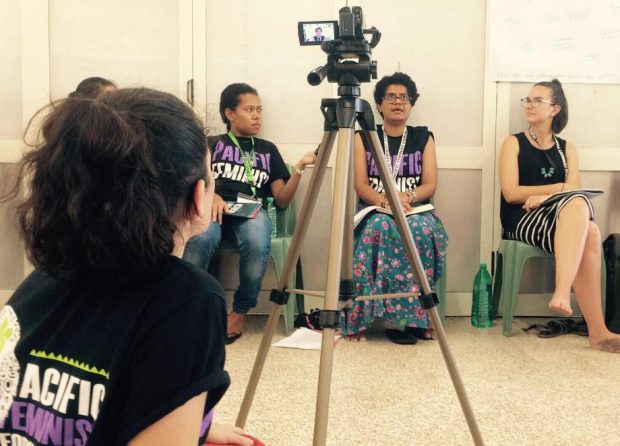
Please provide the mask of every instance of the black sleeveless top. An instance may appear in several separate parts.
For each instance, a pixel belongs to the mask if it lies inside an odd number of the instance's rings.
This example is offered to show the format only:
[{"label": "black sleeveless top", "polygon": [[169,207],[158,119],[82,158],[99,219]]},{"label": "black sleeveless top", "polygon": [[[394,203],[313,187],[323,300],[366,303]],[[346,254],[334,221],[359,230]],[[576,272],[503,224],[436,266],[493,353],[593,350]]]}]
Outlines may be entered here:
[{"label": "black sleeveless top", "polygon": [[[396,179],[397,190],[401,192],[413,190],[421,184],[421,180],[423,165],[423,153],[429,138],[432,134],[426,126],[415,127],[407,126],[407,137],[399,170]],[[379,176],[378,170],[373,156],[367,147],[366,156],[367,172],[370,186],[379,193],[384,193],[384,188]],[[388,135],[389,152],[391,156],[392,166],[396,166],[397,156],[401,141],[401,137],[392,137]],[[378,124],[377,129],[378,137],[383,147],[384,142],[384,136],[382,126]]]},{"label": "black sleeveless top", "polygon": [[[566,178],[566,172],[564,166],[563,160],[556,146],[546,150],[542,150],[531,144],[524,132],[514,135],[517,138],[519,146],[518,162],[519,176],[519,186],[537,186],[564,182]],[[504,233],[514,231],[518,223],[526,212],[522,207],[522,203],[511,204],[506,201],[502,194],[501,198],[500,217]],[[557,137],[560,148],[566,158],[566,141]]]}]

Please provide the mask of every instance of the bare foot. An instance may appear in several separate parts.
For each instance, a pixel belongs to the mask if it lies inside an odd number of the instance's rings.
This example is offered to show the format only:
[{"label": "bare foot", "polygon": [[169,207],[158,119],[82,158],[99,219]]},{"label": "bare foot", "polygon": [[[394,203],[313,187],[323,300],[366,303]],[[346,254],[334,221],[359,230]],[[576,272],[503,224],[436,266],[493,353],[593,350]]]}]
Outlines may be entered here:
[{"label": "bare foot", "polygon": [[246,319],[246,315],[238,313],[232,312],[227,316],[227,333],[229,338],[232,335],[239,335],[243,332],[244,324]]},{"label": "bare foot", "polygon": [[358,332],[358,333],[351,335],[346,336],[346,339],[350,341],[357,342],[365,342],[368,340],[367,339],[364,332]]},{"label": "bare foot", "polygon": [[594,349],[612,353],[620,353],[620,336],[610,333],[611,336],[607,337],[603,339],[597,340],[590,338],[590,346]]},{"label": "bare foot", "polygon": [[549,309],[566,317],[571,316],[573,312],[570,305],[570,297],[566,298],[554,295],[549,303]]},{"label": "bare foot", "polygon": [[434,329],[431,327],[430,326],[427,330],[428,338],[426,339],[434,340],[436,339],[434,333]]}]

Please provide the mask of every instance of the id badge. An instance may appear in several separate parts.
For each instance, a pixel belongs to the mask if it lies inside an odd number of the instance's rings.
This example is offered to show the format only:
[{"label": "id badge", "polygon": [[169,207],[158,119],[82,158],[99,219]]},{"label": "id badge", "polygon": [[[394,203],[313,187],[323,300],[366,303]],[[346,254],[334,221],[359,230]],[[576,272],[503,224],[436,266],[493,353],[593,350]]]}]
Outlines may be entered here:
[{"label": "id badge", "polygon": [[258,197],[253,197],[243,193],[239,192],[237,196],[237,203],[262,203],[262,199]]}]

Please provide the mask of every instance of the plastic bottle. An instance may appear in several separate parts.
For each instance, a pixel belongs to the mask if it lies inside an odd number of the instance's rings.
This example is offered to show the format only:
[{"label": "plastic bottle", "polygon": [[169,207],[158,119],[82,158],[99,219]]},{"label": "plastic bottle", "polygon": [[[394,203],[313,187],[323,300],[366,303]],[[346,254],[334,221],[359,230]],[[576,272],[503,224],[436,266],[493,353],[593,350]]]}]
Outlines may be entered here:
[{"label": "plastic bottle", "polygon": [[273,197],[267,197],[267,209],[268,215],[272,223],[271,238],[277,237],[277,212]]},{"label": "plastic bottle", "polygon": [[481,328],[487,328],[493,326],[493,321],[491,316],[493,295],[492,290],[492,283],[491,278],[485,263],[482,263],[478,272],[475,277],[473,288],[473,293],[471,317],[471,322],[474,327]]}]

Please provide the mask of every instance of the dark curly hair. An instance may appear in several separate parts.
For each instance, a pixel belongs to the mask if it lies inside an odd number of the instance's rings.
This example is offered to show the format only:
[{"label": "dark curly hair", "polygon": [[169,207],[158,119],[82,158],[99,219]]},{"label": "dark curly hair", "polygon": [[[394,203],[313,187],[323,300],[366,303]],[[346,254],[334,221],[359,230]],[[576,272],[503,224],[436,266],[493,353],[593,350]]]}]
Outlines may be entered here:
[{"label": "dark curly hair", "polygon": [[174,245],[175,220],[191,208],[194,185],[206,175],[206,138],[202,127],[191,109],[173,95],[149,89],[121,89],[94,100],[71,98],[54,103],[41,128],[41,142],[24,156],[19,177],[27,181],[28,196],[17,210],[21,230],[29,257],[35,266],[60,279],[73,280],[105,274],[121,281],[139,276],[150,271],[158,261],[172,252]]},{"label": "dark curly hair", "polygon": [[542,86],[550,89],[552,93],[551,101],[555,104],[560,106],[560,110],[557,115],[554,116],[552,122],[552,129],[553,133],[560,133],[566,126],[568,122],[568,107],[567,100],[561,83],[558,79],[554,79],[551,81],[545,81],[536,83],[535,86]]},{"label": "dark curly hair", "polygon": [[419,96],[416,85],[409,75],[399,72],[395,72],[393,75],[385,76],[378,81],[375,87],[374,94],[374,100],[377,105],[381,104],[382,101],[387,89],[391,85],[402,85],[406,87],[408,95],[410,99],[411,105],[415,104]]},{"label": "dark curly hair", "polygon": [[68,97],[77,97],[94,99],[100,94],[102,89],[107,86],[116,87],[115,83],[107,79],[100,77],[90,77],[81,81],[76,88],[76,90],[70,93]]},{"label": "dark curly hair", "polygon": [[240,100],[239,97],[242,94],[253,94],[258,96],[258,91],[246,83],[234,83],[229,85],[222,91],[220,99],[219,111],[223,122],[226,124],[228,130],[232,129],[229,121],[225,114],[225,110],[228,109],[234,110],[238,105]]}]

